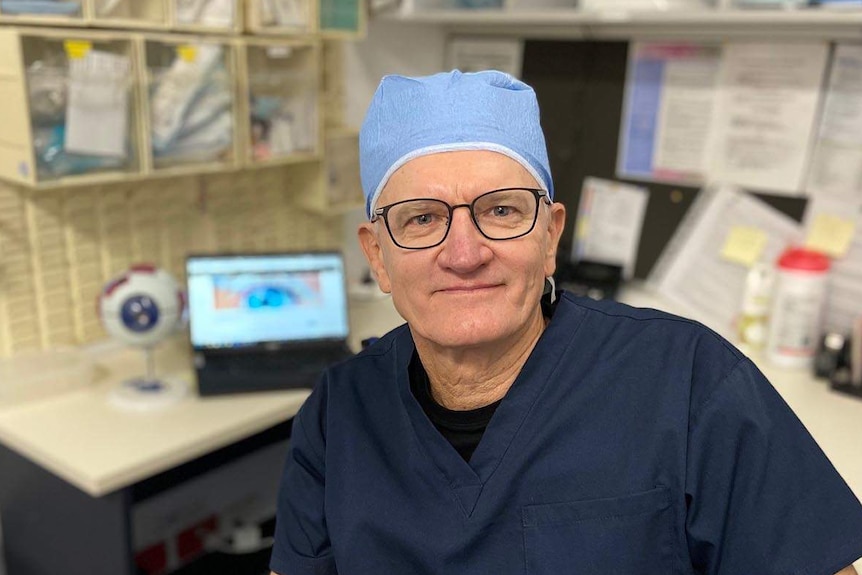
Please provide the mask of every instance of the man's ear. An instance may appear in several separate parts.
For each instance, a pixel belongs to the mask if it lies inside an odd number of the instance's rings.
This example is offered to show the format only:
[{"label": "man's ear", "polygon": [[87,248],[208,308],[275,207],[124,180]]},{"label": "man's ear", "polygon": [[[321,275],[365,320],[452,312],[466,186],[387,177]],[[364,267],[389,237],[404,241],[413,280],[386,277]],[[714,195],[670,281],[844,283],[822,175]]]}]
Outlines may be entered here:
[{"label": "man's ear", "polygon": [[377,282],[380,289],[385,293],[391,293],[391,284],[385,266],[382,246],[377,235],[377,230],[372,222],[363,222],[358,229],[358,236],[359,242],[370,267],[372,274]]},{"label": "man's ear", "polygon": [[556,269],[556,256],[560,239],[565,225],[566,215],[565,206],[561,203],[555,202],[550,205],[547,231],[548,233],[548,240],[547,251],[545,255],[545,267],[544,271],[546,277],[553,276]]}]

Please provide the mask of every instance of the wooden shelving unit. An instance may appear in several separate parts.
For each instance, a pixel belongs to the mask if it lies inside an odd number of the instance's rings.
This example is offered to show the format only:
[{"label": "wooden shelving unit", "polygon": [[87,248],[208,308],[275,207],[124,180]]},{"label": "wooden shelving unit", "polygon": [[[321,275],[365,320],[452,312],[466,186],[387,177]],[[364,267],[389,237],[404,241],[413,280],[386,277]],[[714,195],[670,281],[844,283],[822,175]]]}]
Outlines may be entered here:
[{"label": "wooden shelving unit", "polygon": [[[362,204],[357,171],[356,133],[325,130],[322,38],[355,39],[366,34],[365,0],[341,0],[319,4],[318,0],[297,0],[299,20],[271,19],[262,0],[210,0],[233,3],[233,19],[222,23],[183,20],[183,14],[193,13],[194,0],[180,6],[181,0],[81,0],[80,11],[74,18],[0,14],[0,156],[0,179],[36,190],[109,189],[112,185],[166,178],[234,172],[277,166],[291,166],[288,180],[297,193],[298,207],[327,215]],[[115,169],[86,167],[67,173],[48,173],[37,151],[40,141],[30,95],[37,87],[28,71],[39,58],[34,50],[51,47],[59,60],[68,61],[65,47],[69,43],[126,54],[130,62],[128,84],[128,161]],[[207,115],[228,113],[229,141],[211,155],[172,156],[177,149],[188,151],[181,140],[204,126]],[[218,50],[216,67],[196,66],[211,57],[214,45]],[[223,136],[205,133],[199,141],[219,142]],[[325,162],[327,148],[336,155]],[[54,144],[62,152],[63,141]]]}]

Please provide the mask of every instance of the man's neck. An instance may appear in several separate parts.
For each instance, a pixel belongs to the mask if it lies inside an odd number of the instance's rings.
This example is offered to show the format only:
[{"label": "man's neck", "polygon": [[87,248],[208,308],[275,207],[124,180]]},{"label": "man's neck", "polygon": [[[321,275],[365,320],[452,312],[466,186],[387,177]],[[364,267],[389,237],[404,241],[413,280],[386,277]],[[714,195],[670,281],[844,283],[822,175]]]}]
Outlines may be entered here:
[{"label": "man's neck", "polygon": [[540,311],[525,328],[505,341],[496,341],[480,346],[453,349],[439,346],[427,340],[414,336],[415,345],[430,382],[432,395],[436,402],[450,410],[470,410],[488,405],[504,397],[520,372],[543,332],[546,322]]}]

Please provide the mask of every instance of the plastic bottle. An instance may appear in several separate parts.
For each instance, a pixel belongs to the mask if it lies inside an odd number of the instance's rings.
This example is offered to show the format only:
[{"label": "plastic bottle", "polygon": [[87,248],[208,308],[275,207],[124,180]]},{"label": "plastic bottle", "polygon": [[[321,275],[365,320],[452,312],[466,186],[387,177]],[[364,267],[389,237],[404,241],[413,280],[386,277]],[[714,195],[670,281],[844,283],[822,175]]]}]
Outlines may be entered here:
[{"label": "plastic bottle", "polygon": [[783,253],[777,262],[776,284],[770,316],[770,326],[767,344],[767,358],[778,366],[801,368],[812,366],[820,336],[830,263],[829,258],[821,253],[801,248],[790,248]]},{"label": "plastic bottle", "polygon": [[762,350],[766,343],[768,331],[768,321],[769,311],[773,289],[775,273],[771,266],[765,263],[757,263],[748,272],[744,289],[741,312],[737,324],[739,347],[746,352]]}]

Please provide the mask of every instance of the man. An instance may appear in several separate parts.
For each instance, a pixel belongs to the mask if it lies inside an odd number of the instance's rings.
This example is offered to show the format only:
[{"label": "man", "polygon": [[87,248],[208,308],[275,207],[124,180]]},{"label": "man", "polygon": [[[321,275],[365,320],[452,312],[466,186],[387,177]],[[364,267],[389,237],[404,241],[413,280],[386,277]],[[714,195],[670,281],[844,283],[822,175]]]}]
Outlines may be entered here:
[{"label": "man", "polygon": [[716,334],[693,322],[651,310],[542,292],[552,272],[565,217],[564,207],[552,201],[553,189],[535,95],[527,85],[499,72],[453,73],[420,78],[386,77],[376,92],[360,134],[363,187],[370,221],[360,226],[359,239],[378,283],[407,322],[356,357],[329,370],[296,417],[280,498],[271,568],[277,574],[627,574],[855,574],[850,564],[862,554],[862,507],[801,425],[752,363]]}]

